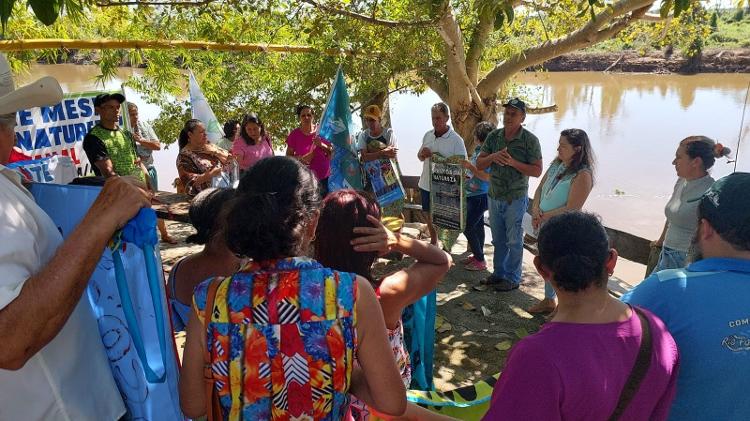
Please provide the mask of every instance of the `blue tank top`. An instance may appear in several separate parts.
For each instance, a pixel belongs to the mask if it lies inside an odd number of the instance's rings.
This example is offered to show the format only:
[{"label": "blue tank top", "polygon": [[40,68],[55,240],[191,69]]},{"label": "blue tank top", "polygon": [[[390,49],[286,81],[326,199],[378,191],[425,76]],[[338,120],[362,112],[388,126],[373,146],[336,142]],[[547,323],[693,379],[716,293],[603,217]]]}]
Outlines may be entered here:
[{"label": "blue tank top", "polygon": [[170,290],[170,296],[168,300],[170,306],[173,329],[178,332],[185,330],[192,308],[189,306],[177,300],[176,295],[176,286],[175,277],[179,266],[184,259],[184,258],[177,261],[170,272],[168,282]]},{"label": "blue tank top", "polygon": [[[556,160],[550,166],[547,172],[547,177],[542,187],[539,207],[542,212],[547,212],[564,206],[567,204],[572,182],[578,172],[564,175],[566,168],[562,162]],[[579,169],[579,172],[584,171],[588,171],[587,167]]]}]

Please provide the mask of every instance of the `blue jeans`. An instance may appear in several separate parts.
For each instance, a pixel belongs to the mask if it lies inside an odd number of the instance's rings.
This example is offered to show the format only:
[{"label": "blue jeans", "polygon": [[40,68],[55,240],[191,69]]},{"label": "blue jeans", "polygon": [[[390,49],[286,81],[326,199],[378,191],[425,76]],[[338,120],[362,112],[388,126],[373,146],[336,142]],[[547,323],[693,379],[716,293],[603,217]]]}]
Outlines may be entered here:
[{"label": "blue jeans", "polygon": [[680,251],[663,246],[659,259],[652,273],[668,269],[676,269],[685,267],[687,256],[687,252]]},{"label": "blue jeans", "polygon": [[498,278],[505,279],[515,284],[519,284],[521,280],[523,248],[523,235],[522,220],[528,204],[528,197],[524,196],[510,202],[503,200],[489,199],[489,213],[492,237],[492,242],[494,249],[493,275]]},{"label": "blue jeans", "polygon": [[472,253],[474,258],[480,262],[484,261],[484,257],[483,250],[485,238],[484,214],[488,207],[488,199],[487,194],[479,194],[481,195],[470,196],[466,198],[466,224],[463,232],[467,240],[469,249]]}]

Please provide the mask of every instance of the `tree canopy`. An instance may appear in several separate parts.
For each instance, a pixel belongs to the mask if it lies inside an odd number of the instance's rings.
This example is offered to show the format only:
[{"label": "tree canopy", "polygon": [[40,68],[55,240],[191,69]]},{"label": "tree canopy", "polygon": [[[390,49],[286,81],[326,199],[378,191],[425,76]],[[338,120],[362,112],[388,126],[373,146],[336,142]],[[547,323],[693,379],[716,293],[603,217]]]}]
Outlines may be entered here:
[{"label": "tree canopy", "polygon": [[144,66],[144,74],[126,81],[128,86],[145,94],[148,101],[160,105],[163,111],[155,126],[162,139],[173,139],[189,113],[186,102],[173,99],[185,94],[186,69],[192,69],[219,119],[238,118],[245,112],[254,111],[264,120],[277,143],[296,123],[294,105],[307,102],[320,110],[337,66],[342,65],[347,75],[355,104],[382,103],[390,90],[407,90],[419,92],[431,87],[451,108],[454,127],[469,141],[472,127],[480,120],[496,120],[497,100],[505,96],[508,83],[518,72],[565,53],[584,48],[613,37],[636,25],[649,25],[647,30],[677,38],[695,36],[675,29],[685,27],[681,13],[697,3],[693,0],[665,0],[658,6],[661,17],[672,17],[656,24],[639,22],[654,5],[654,0],[340,0],[141,0],[100,0],[2,1],[0,9],[6,39],[53,38],[76,39],[179,40],[309,46],[318,53],[245,53],[176,49],[105,49],[89,51],[47,50],[19,51],[10,56],[15,67],[36,60],[59,62],[73,57],[98,63],[102,79],[112,78],[118,65]]}]

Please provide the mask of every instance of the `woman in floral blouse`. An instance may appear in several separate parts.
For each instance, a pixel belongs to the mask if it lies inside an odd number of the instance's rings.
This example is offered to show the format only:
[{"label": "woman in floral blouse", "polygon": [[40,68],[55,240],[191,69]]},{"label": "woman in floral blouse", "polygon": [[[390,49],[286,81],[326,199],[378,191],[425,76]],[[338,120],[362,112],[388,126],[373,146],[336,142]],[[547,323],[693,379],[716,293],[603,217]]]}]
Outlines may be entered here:
[{"label": "woman in floral blouse", "polygon": [[209,143],[206,134],[206,129],[202,122],[196,119],[190,119],[185,124],[180,133],[178,143],[180,150],[177,159],[177,166],[179,179],[188,195],[193,196],[203,190],[212,186],[213,178],[221,175],[226,166],[230,165],[230,156],[228,152]]},{"label": "woman in floral blouse", "polygon": [[[254,259],[231,277],[207,280],[196,288],[189,322],[180,383],[180,397],[183,413],[192,419],[206,414],[203,351],[211,356],[211,374],[225,420],[340,419],[347,413],[349,391],[386,414],[399,415],[406,409],[405,388],[390,352],[385,325],[375,293],[367,280],[354,274],[332,270],[305,256],[315,235],[320,203],[317,182],[312,172],[296,160],[286,157],[272,157],[260,161],[243,175],[233,201],[226,207],[226,243],[233,253]],[[213,282],[216,292],[209,319],[205,318],[208,292]],[[355,357],[360,367],[353,370]]]}]

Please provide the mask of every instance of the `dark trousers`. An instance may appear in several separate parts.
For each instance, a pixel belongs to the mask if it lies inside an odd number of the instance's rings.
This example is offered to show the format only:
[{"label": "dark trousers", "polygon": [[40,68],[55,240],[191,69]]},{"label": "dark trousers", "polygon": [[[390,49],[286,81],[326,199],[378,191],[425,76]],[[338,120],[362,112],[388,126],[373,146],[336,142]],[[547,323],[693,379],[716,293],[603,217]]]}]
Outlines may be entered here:
[{"label": "dark trousers", "polygon": [[466,198],[467,209],[466,216],[466,222],[464,234],[467,239],[469,249],[472,253],[475,259],[479,261],[484,261],[483,249],[485,240],[484,214],[488,209],[488,201],[487,194],[471,196]]}]

